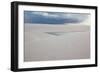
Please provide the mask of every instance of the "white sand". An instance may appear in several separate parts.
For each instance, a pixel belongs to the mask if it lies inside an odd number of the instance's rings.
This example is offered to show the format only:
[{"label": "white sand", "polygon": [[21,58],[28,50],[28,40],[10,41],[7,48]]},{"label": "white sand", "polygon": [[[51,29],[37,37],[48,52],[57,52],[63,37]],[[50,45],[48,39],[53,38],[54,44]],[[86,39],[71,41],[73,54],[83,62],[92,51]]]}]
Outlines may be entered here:
[{"label": "white sand", "polygon": [[[90,29],[88,25],[73,25],[75,24],[71,25],[45,25],[41,24],[35,25],[29,24],[25,24],[25,34],[24,32],[25,38],[24,37],[25,41],[25,46],[24,57],[24,61],[40,61],[57,60],[62,60],[79,59],[85,59],[90,58],[90,33],[89,31]],[[59,34],[58,36],[52,34],[48,34],[47,32],[58,32],[56,33],[60,32],[60,36]],[[61,31],[62,32],[64,33],[61,34]]]}]

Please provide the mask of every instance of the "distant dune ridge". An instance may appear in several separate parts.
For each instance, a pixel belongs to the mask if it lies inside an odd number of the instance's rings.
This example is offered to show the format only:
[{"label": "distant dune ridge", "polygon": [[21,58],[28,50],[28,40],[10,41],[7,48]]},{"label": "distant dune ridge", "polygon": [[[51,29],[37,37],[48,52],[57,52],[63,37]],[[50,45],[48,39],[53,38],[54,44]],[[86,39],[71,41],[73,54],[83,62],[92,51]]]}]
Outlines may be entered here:
[{"label": "distant dune ridge", "polygon": [[90,25],[74,24],[70,24],[62,25],[56,25],[42,24],[35,24],[37,25],[33,24],[25,24],[25,32],[31,31],[32,32],[37,31],[35,32],[40,31],[38,32],[42,31],[40,32],[46,32],[50,31],[51,32],[70,32],[75,31],[73,32],[78,31],[89,31]]},{"label": "distant dune ridge", "polygon": [[24,36],[25,34],[24,41],[24,48],[25,46],[24,55],[24,61],[40,61],[57,60],[63,60],[80,59],[86,59],[90,58],[90,25],[85,25],[81,24],[77,25],[78,24],[61,25],[54,25],[38,24],[34,25],[30,24],[25,24],[24,31]]}]

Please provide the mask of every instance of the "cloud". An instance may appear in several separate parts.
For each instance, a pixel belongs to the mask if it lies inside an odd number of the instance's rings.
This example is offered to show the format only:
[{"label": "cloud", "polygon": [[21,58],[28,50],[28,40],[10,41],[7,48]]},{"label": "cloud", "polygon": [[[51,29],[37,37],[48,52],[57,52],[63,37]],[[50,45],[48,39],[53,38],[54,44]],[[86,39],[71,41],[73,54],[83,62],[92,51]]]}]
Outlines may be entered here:
[{"label": "cloud", "polygon": [[32,14],[40,15],[48,18],[50,17],[51,18],[58,18],[71,19],[75,19],[82,20],[86,18],[87,16],[88,15],[81,14],[69,13],[60,13],[56,12],[58,13],[46,12],[32,12]]},{"label": "cloud", "polygon": [[25,18],[25,23],[33,23],[46,24],[60,24],[73,23],[79,23],[84,21],[88,19],[88,14],[76,13],[71,13],[57,12],[49,12],[35,11],[25,11],[25,16],[24,20]]},{"label": "cloud", "polygon": [[32,14],[41,15],[44,13],[42,12],[32,12]]},{"label": "cloud", "polygon": [[46,17],[52,17],[56,18],[57,17],[61,17],[59,15],[55,13],[55,14],[50,13],[46,12],[32,12],[32,14],[40,15]]}]

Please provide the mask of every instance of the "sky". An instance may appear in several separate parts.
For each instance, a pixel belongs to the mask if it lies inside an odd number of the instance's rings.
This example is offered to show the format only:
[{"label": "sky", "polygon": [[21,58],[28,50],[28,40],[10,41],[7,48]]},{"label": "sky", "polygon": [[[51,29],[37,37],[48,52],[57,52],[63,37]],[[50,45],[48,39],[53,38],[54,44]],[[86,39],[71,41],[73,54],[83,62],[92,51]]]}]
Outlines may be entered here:
[{"label": "sky", "polygon": [[37,24],[45,24],[58,25],[56,24],[61,25],[71,23],[80,23],[86,20],[87,19],[89,14],[79,13],[71,13],[57,12],[51,12],[37,11],[24,11],[24,23]]}]

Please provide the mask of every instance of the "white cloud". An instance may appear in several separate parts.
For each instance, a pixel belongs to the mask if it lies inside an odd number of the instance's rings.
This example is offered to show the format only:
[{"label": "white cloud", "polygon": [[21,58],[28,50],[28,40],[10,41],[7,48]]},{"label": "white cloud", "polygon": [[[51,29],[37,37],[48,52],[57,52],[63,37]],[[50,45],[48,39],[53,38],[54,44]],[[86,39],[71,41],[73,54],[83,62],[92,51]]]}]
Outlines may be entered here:
[{"label": "white cloud", "polygon": [[52,17],[56,18],[57,17],[61,17],[59,15],[55,14],[48,14],[48,17]]},{"label": "white cloud", "polygon": [[32,12],[33,14],[42,15],[44,13],[42,12]]},{"label": "white cloud", "polygon": [[49,14],[45,12],[41,14],[44,16],[49,16]]},{"label": "white cloud", "polygon": [[53,14],[46,12],[31,12],[34,14],[41,15],[47,17],[56,17],[54,18],[59,17],[61,17],[57,14]]},{"label": "white cloud", "polygon": [[44,12],[31,12],[34,14],[40,15],[45,17],[48,18],[59,18],[72,19],[76,19],[80,21],[84,21],[87,17],[88,19],[88,15],[82,14],[78,14],[66,13],[60,13],[62,14],[58,13],[54,13]]}]

